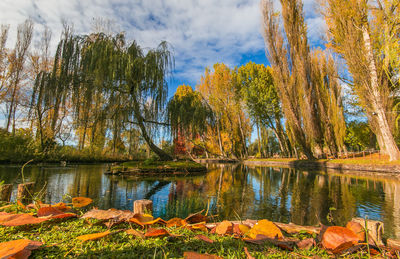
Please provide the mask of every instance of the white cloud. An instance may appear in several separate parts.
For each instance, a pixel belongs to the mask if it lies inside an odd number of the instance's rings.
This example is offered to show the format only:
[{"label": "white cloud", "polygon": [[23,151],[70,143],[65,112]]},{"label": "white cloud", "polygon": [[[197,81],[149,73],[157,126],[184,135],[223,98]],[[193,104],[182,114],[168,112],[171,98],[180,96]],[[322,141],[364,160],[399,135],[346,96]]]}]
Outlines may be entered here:
[{"label": "white cloud", "polygon": [[[107,19],[113,20],[120,29],[126,32],[128,39],[136,39],[141,46],[154,48],[163,40],[168,41],[174,48],[176,67],[175,77],[187,80],[192,84],[198,82],[200,75],[204,72],[204,68],[218,62],[223,62],[230,65],[236,65],[244,54],[249,55],[264,50],[264,44],[261,33],[261,14],[259,6],[259,0],[167,0],[65,0],[1,0],[0,5],[0,23],[10,24],[12,29],[10,32],[11,44],[15,34],[17,24],[23,22],[27,17],[31,17],[36,23],[37,35],[42,30],[44,24],[53,30],[52,48],[55,49],[62,29],[61,19],[65,19],[73,23],[76,32],[82,34],[90,32],[93,18],[101,17]],[[317,41],[323,27],[323,20],[313,11],[314,0],[305,0],[305,8],[312,42]]]}]

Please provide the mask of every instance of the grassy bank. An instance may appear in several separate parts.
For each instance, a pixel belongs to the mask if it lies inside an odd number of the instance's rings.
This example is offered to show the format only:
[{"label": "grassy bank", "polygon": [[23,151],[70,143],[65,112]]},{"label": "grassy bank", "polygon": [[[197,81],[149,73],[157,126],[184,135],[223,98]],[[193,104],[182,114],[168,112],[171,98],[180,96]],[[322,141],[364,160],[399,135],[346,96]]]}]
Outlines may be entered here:
[{"label": "grassy bank", "polygon": [[112,167],[110,171],[115,173],[132,174],[137,174],[160,173],[171,173],[180,172],[185,173],[206,172],[207,170],[206,166],[202,164],[190,160],[168,161],[160,161],[149,159],[150,160],[138,161],[133,161],[125,162],[120,165]]}]

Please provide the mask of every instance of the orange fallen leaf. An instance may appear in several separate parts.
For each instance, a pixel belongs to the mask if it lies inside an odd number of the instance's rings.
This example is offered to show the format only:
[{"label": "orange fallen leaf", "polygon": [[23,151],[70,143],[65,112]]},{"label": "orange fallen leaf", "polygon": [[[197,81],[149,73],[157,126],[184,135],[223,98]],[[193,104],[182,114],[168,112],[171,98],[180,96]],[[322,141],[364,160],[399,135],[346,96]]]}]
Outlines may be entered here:
[{"label": "orange fallen leaf", "polygon": [[[354,232],[347,228],[336,226],[331,226],[333,227],[328,227],[325,231],[322,236],[322,245],[328,250],[335,250],[336,253],[338,253],[342,250],[349,248],[349,247],[358,243],[358,237]],[[338,249],[340,246],[342,249]]]},{"label": "orange fallen leaf", "polygon": [[255,257],[251,256],[251,255],[248,250],[247,247],[244,247],[244,250],[247,257],[247,259],[255,259]]},{"label": "orange fallen leaf", "polygon": [[142,240],[145,236],[140,232],[133,229],[130,229],[125,231],[127,234],[142,238]]},{"label": "orange fallen leaf", "polygon": [[90,234],[78,236],[77,239],[78,239],[85,242],[86,241],[92,240],[96,240],[104,237],[110,234],[111,232],[107,230],[107,231],[99,233]]},{"label": "orange fallen leaf", "polygon": [[191,230],[194,231],[201,231],[208,232],[208,230],[204,223],[199,223],[191,225],[186,225],[186,228]]},{"label": "orange fallen leaf", "polygon": [[63,214],[63,212],[53,207],[42,207],[38,209],[37,214],[38,217],[43,217],[56,215]]},{"label": "orange fallen leaf", "polygon": [[153,216],[149,214],[134,214],[133,218],[135,218],[142,223],[150,222],[154,220]]},{"label": "orange fallen leaf", "polygon": [[41,242],[33,241],[26,239],[18,239],[20,240],[16,240],[0,243],[0,258],[9,258],[15,256],[17,257],[15,258],[25,258],[29,257],[30,253],[30,251],[39,248],[42,244]]},{"label": "orange fallen leaf", "polygon": [[247,225],[243,224],[234,224],[233,229],[234,234],[241,236],[245,235],[249,232],[251,228]]},{"label": "orange fallen leaf", "polygon": [[215,232],[220,235],[224,235],[228,233],[232,233],[233,229],[233,224],[229,221],[225,220],[216,226],[216,230]]},{"label": "orange fallen leaf", "polygon": [[211,244],[215,242],[214,241],[207,237],[203,235],[196,235],[195,238]]},{"label": "orange fallen leaf", "polygon": [[39,224],[49,219],[47,218],[38,218],[33,216],[29,214],[13,214],[4,212],[0,212],[0,225],[5,226],[18,226],[34,224]]},{"label": "orange fallen leaf", "polygon": [[207,222],[207,220],[208,218],[202,214],[201,214],[202,212],[203,211],[189,215],[186,219],[185,217],[185,221],[189,224],[193,224],[201,222]]},{"label": "orange fallen leaf", "polygon": [[360,242],[364,242],[365,240],[365,233],[364,228],[360,223],[352,221],[350,221],[346,224],[346,228],[350,229],[352,231],[357,235]]},{"label": "orange fallen leaf", "polygon": [[186,221],[180,218],[173,218],[171,219],[166,222],[166,226],[169,227],[176,227],[185,226],[187,224]]},{"label": "orange fallen leaf", "polygon": [[314,246],[316,245],[316,243],[314,239],[312,238],[309,238],[296,242],[297,247],[300,249],[309,249]]},{"label": "orange fallen leaf", "polygon": [[143,225],[149,225],[160,224],[165,225],[166,223],[166,221],[162,220],[164,219],[158,218],[156,219],[151,221],[141,222]]},{"label": "orange fallen leaf", "polygon": [[56,215],[52,216],[51,215],[51,219],[61,219],[70,218],[77,217],[77,214],[71,213],[63,213],[61,214]]},{"label": "orange fallen leaf", "polygon": [[61,211],[65,211],[71,209],[71,207],[67,206],[65,203],[61,202],[53,205],[50,206],[57,209]]},{"label": "orange fallen leaf", "polygon": [[72,204],[74,208],[79,208],[84,207],[92,203],[93,201],[92,199],[85,197],[74,197],[76,198],[72,198]]},{"label": "orange fallen leaf", "polygon": [[257,235],[262,235],[272,239],[276,238],[279,239],[283,239],[283,235],[280,229],[272,222],[264,219],[257,222],[250,230],[247,235],[248,236],[252,239],[258,238],[257,237]]},{"label": "orange fallen leaf", "polygon": [[17,200],[17,202],[18,206],[24,210],[26,210],[26,206],[19,200]]},{"label": "orange fallen leaf", "polygon": [[163,229],[155,229],[149,228],[147,232],[145,233],[145,237],[159,237],[170,236],[170,234],[167,230]]},{"label": "orange fallen leaf", "polygon": [[222,259],[222,257],[216,256],[218,255],[206,254],[200,254],[195,252],[187,251],[189,252],[184,252],[184,259]]}]

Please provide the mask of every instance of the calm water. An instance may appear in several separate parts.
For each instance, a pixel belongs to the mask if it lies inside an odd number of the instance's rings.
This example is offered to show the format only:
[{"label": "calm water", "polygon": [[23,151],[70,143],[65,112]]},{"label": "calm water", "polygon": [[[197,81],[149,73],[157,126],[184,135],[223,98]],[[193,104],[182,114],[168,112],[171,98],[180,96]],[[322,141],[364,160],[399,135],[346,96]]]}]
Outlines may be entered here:
[{"label": "calm water", "polygon": [[[241,165],[209,165],[209,171],[205,176],[184,178],[165,178],[161,179],[149,178],[132,178],[103,175],[106,165],[80,165],[63,168],[52,166],[42,167],[38,166],[26,167],[25,172],[26,181],[36,181],[36,191],[44,190],[43,202],[54,203],[64,200],[68,202],[68,197],[84,196],[94,199],[96,206],[103,209],[114,208],[132,210],[134,200],[146,198],[154,201],[154,216],[160,216],[166,219],[177,216],[184,217],[189,214],[209,207],[210,212],[222,219],[266,219],[282,222],[291,222],[304,225],[314,225],[320,221],[327,224],[327,217],[332,207],[331,214],[335,224],[343,225],[354,216],[385,221],[385,236],[400,238],[400,180],[388,179],[353,177],[332,173],[300,171],[291,169],[260,167],[251,168]],[[21,182],[20,167],[0,166],[0,181],[14,184],[13,200],[15,198],[16,185]]]}]

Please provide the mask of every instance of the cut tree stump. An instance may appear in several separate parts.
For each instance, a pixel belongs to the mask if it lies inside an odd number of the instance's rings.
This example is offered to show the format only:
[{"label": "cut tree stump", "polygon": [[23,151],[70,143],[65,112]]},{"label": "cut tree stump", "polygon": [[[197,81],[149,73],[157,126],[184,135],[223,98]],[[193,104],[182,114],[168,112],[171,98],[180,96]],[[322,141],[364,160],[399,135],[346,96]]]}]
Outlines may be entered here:
[{"label": "cut tree stump", "polygon": [[33,182],[27,182],[29,183],[20,184],[18,185],[17,196],[17,200],[23,202],[21,203],[30,202],[32,199],[34,188],[35,183]]},{"label": "cut tree stump", "polygon": [[376,244],[378,246],[384,245],[382,239],[384,232],[384,223],[380,221],[372,220],[365,220],[364,218],[353,218],[351,221],[359,223],[364,229],[366,225],[365,222],[366,221],[367,221],[367,226],[369,237],[370,238],[374,239],[373,240]]},{"label": "cut tree stump", "polygon": [[153,208],[153,203],[151,200],[147,200],[143,199],[145,200],[138,200],[134,201],[133,208],[134,206],[134,213],[143,214],[152,214]]},{"label": "cut tree stump", "polygon": [[4,201],[9,202],[11,198],[12,188],[12,184],[2,184],[4,185],[0,185],[0,201]]}]

